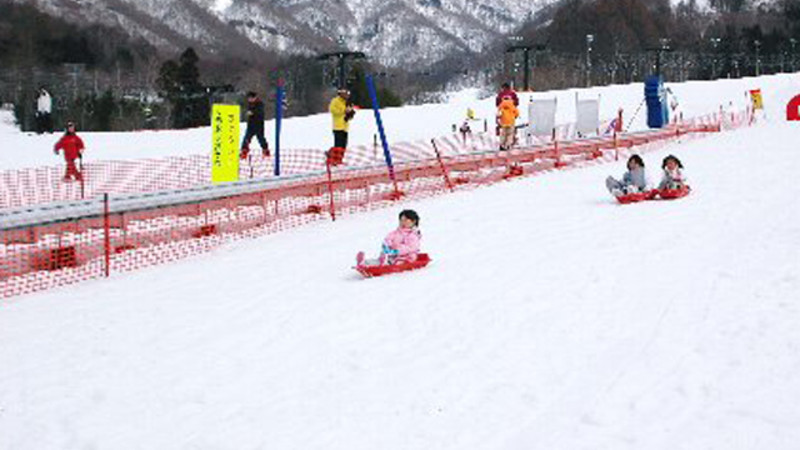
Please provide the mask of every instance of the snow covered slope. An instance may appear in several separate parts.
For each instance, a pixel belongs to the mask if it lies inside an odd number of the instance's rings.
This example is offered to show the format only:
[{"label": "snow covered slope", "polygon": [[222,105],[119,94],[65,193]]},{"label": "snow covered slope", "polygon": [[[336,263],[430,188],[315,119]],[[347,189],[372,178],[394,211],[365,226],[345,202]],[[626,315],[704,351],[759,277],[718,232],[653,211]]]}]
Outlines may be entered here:
[{"label": "snow covered slope", "polygon": [[[624,162],[551,173],[313,225],[228,246],[196,259],[0,302],[0,450],[168,449],[318,449],[332,450],[495,449],[748,449],[794,450],[799,439],[800,302],[800,211],[796,207],[800,187],[794,180],[800,161],[797,145],[800,128],[768,110],[769,120],[751,128],[678,144],[643,156],[652,177],[664,156],[672,152],[683,160],[694,192],[684,199],[620,206],[605,193],[603,178],[623,172]],[[400,207],[420,212],[424,247],[435,261],[422,271],[363,281],[350,268],[355,250],[377,251],[381,237],[394,226]],[[767,99],[793,92],[762,80]],[[715,105],[710,88],[706,109]]]},{"label": "snow covered slope", "polygon": [[[694,191],[687,199],[619,206],[604,192],[603,177],[623,171],[623,163],[560,172],[417,202],[233,245],[203,257],[2,303],[0,313],[0,450],[179,448],[183,449],[576,449],[699,449],[717,448],[793,450],[800,441],[797,368],[800,363],[800,303],[800,210],[794,208],[800,189],[793,181],[800,159],[797,124],[772,123],[671,147],[644,157],[652,175],[667,152],[679,155],[686,165]],[[363,281],[349,267],[356,249],[376,250],[383,235],[394,226],[399,207],[413,207],[422,215],[423,245],[435,261],[424,271]]]}]

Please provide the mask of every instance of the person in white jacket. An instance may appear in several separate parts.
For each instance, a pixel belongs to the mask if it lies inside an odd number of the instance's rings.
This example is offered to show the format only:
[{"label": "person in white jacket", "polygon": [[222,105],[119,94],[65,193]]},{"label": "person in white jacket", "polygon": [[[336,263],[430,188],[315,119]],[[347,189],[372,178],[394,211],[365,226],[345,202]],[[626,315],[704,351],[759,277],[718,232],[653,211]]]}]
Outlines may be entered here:
[{"label": "person in white jacket", "polygon": [[52,132],[52,98],[49,92],[42,86],[39,91],[39,95],[37,99],[37,110],[36,114],[37,132],[40,134],[45,132],[49,133]]},{"label": "person in white jacket", "polygon": [[686,185],[686,178],[682,172],[683,166],[680,160],[672,154],[664,158],[662,164],[663,174],[662,179],[659,185],[659,190],[670,189],[679,189]]}]

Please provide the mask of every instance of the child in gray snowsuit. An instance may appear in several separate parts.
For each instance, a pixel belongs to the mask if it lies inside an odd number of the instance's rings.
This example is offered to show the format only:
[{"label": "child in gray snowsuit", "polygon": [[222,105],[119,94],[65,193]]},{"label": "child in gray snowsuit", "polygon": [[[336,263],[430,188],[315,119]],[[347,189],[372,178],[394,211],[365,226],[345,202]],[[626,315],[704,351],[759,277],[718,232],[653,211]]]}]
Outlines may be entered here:
[{"label": "child in gray snowsuit", "polygon": [[623,176],[621,181],[609,176],[606,180],[606,185],[609,191],[615,196],[644,191],[647,186],[644,167],[644,163],[641,157],[634,154],[628,159],[627,164],[628,171]]}]

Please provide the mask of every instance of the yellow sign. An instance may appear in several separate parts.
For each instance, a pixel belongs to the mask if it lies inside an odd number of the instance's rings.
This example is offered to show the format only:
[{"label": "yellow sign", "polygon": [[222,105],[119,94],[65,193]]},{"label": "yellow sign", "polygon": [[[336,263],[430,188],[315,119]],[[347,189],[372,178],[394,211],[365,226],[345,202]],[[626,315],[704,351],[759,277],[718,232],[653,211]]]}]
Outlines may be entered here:
[{"label": "yellow sign", "polygon": [[230,105],[214,104],[212,110],[212,174],[212,183],[219,183],[239,181],[239,154],[240,122],[240,107],[236,105]]},{"label": "yellow sign", "polygon": [[760,89],[756,89],[754,90],[750,90],[750,94],[753,108],[754,110],[763,109],[763,101]]}]

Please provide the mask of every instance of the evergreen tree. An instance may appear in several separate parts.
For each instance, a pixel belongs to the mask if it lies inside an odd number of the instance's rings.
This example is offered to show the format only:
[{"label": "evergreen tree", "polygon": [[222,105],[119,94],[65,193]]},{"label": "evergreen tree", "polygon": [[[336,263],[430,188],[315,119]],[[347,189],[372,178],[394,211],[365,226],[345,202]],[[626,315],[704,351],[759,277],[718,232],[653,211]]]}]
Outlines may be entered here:
[{"label": "evergreen tree", "polygon": [[203,89],[200,83],[200,73],[197,65],[199,61],[199,58],[193,48],[187,48],[181,55],[179,59],[179,65],[177,75],[177,80],[182,92],[189,93],[195,93]]},{"label": "evergreen tree", "polygon": [[199,58],[193,48],[189,48],[180,55],[179,62],[168,60],[161,66],[157,82],[162,96],[168,100],[172,107],[172,123],[175,128],[186,128],[206,125],[210,123],[209,97],[204,86],[200,83],[200,72],[197,66]]},{"label": "evergreen tree", "polygon": [[710,6],[720,12],[725,13],[738,13],[746,10],[750,5],[750,0],[710,0]]},{"label": "evergreen tree", "polygon": [[94,114],[93,120],[94,124],[94,129],[100,131],[110,131],[112,128],[112,123],[113,115],[117,107],[113,94],[110,90],[106,90],[102,96],[95,101]]},{"label": "evergreen tree", "polygon": [[161,66],[159,72],[159,76],[156,82],[161,96],[169,101],[173,101],[173,98],[178,94],[179,90],[178,76],[179,68],[178,64],[172,60],[166,60]]},{"label": "evergreen tree", "polygon": [[[362,108],[372,108],[372,104],[367,85],[365,72],[363,67],[360,65],[355,65],[348,80],[348,88],[351,92],[350,100],[353,104]],[[375,80],[376,86],[376,92],[379,102],[381,108],[388,107],[402,106],[402,100],[396,94],[386,87],[381,87],[377,86],[379,81]]]}]

